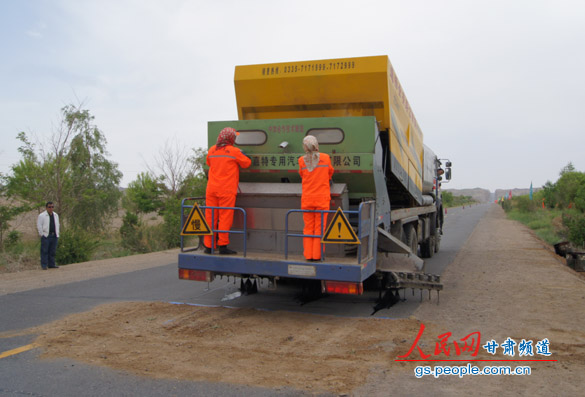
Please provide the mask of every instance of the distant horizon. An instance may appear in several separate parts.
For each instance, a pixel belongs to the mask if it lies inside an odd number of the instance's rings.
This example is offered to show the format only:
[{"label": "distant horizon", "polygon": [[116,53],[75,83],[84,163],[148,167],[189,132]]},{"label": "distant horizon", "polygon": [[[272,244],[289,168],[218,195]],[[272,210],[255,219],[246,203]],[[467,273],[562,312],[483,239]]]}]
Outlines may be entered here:
[{"label": "distant horizon", "polygon": [[[523,188],[498,188],[494,190],[493,191],[487,188],[476,187],[474,188],[456,188],[442,187],[442,191],[455,190],[459,191],[464,190],[480,190],[489,191],[490,193],[494,193],[499,190],[507,191],[512,190],[512,191],[517,190],[529,190],[530,186]],[[533,191],[535,191],[543,189],[543,187],[542,186],[538,187],[533,186]]]}]

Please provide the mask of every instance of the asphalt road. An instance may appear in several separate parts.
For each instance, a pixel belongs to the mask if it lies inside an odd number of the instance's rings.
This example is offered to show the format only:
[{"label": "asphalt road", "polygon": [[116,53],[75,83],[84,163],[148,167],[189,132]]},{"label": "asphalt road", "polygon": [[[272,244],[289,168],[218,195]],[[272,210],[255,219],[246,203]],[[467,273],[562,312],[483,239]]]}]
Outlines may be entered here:
[{"label": "asphalt road", "polygon": [[[86,311],[100,304],[117,301],[159,301],[240,307],[253,307],[270,310],[286,310],[340,316],[370,316],[373,305],[378,295],[376,291],[367,291],[363,296],[330,296],[302,305],[297,300],[297,290],[287,286],[281,286],[275,291],[263,289],[258,294],[229,299],[238,290],[238,286],[223,279],[210,284],[178,280],[175,262],[154,268],[123,274],[0,296],[0,332],[6,333],[0,337],[0,356],[4,353],[29,344],[35,339],[35,335],[11,335],[30,327],[53,321],[68,314]],[[251,395],[300,395],[296,390],[275,390],[215,383],[147,379],[101,367],[94,367],[71,360],[38,360],[38,350],[33,349],[20,353],[0,358],[0,396],[115,396],[204,395],[208,396]],[[440,252],[426,261],[426,272],[440,275],[445,268],[454,258],[488,208],[487,204],[463,208],[450,209],[446,218]],[[376,313],[375,317],[402,318],[410,316],[419,305],[420,297],[418,293],[413,297],[409,290],[404,302]],[[432,298],[436,303],[436,292]]]}]

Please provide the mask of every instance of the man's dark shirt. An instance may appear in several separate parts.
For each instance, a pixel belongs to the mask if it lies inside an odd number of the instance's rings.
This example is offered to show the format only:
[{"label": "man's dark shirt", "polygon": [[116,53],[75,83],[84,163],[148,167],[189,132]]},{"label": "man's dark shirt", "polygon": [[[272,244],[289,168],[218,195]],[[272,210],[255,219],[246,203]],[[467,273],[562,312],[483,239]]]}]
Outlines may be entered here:
[{"label": "man's dark shirt", "polygon": [[54,214],[51,214],[50,217],[50,223],[49,232],[49,236],[54,235],[52,236],[56,235],[55,228]]}]

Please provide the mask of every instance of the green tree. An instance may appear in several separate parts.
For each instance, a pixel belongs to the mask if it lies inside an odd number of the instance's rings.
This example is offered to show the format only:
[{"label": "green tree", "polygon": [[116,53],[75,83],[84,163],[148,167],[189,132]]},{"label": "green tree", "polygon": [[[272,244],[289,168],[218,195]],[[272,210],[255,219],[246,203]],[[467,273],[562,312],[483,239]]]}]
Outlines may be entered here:
[{"label": "green tree", "polygon": [[[203,149],[195,149],[190,152],[178,144],[174,144],[168,141],[160,151],[146,173],[139,174],[137,178],[129,184],[124,200],[124,206],[128,212],[125,218],[123,229],[120,230],[124,243],[128,248],[133,247],[141,249],[146,246],[153,247],[162,245],[166,248],[177,247],[180,242],[181,214],[181,200],[186,197],[204,197],[207,180],[204,169],[207,151]],[[162,216],[163,224],[157,227],[159,242],[143,242],[144,238],[152,238],[153,234],[145,231],[145,225],[137,219],[130,217],[128,211],[137,215],[147,213],[156,211]]]},{"label": "green tree", "polygon": [[443,191],[442,194],[442,200],[444,207],[451,207],[453,204],[454,197],[452,193],[450,192]]},{"label": "green tree", "polygon": [[122,175],[116,164],[107,159],[106,140],[103,134],[94,123],[94,116],[80,106],[69,105],[61,108],[62,118],[59,127],[52,135],[48,150],[43,146],[37,148],[23,131],[17,135],[22,144],[19,150],[23,158],[12,167],[12,174],[6,177],[7,195],[21,199],[35,207],[43,206],[46,201],[54,201],[63,224],[81,230],[93,232],[102,230],[117,209],[120,196],[118,186]]},{"label": "green tree", "polygon": [[149,174],[143,172],[138,175],[136,180],[130,182],[125,192],[124,203],[124,207],[128,210],[138,215],[141,213],[145,214],[153,212],[157,212],[161,209],[163,204],[164,186],[161,182]]},{"label": "green tree", "polygon": [[579,186],[576,192],[575,201],[575,207],[582,212],[585,212],[585,184]]},{"label": "green tree", "polygon": [[577,171],[569,171],[567,172],[561,173],[561,176],[558,180],[555,185],[559,205],[563,208],[566,208],[575,203],[579,189],[585,185],[585,174]]},{"label": "green tree", "polygon": [[[0,250],[4,249],[5,238],[5,234],[10,228],[10,223],[15,217],[24,212],[25,212],[31,209],[27,206],[22,204],[18,204],[13,202],[6,202],[2,201],[4,202],[0,202]],[[5,187],[0,186],[0,198],[4,198],[2,191]],[[0,180],[2,177],[0,174]]]},{"label": "green tree", "polygon": [[545,201],[545,205],[549,208],[555,208],[558,202],[557,194],[556,185],[549,181],[547,181],[543,187],[543,196]]}]

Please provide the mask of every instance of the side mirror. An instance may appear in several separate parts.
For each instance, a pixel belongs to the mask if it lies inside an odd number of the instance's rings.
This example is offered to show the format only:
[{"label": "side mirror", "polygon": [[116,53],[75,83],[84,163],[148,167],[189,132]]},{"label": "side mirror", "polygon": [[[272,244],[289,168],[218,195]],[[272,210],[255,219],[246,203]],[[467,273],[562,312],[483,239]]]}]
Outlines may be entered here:
[{"label": "side mirror", "polygon": [[447,180],[451,180],[451,168],[447,168],[446,173],[446,178]]},{"label": "side mirror", "polygon": [[446,162],[446,167],[450,168],[451,166],[452,168],[452,163],[449,161]]}]

